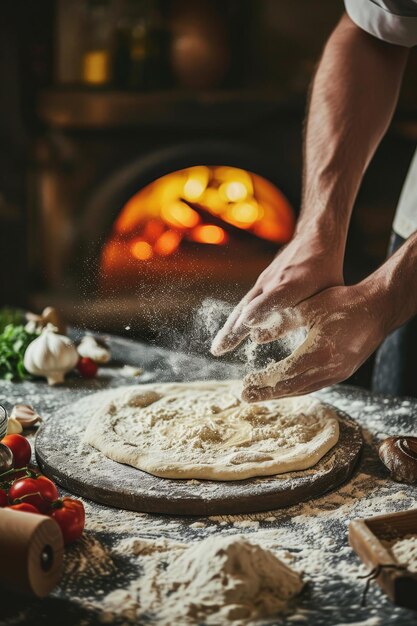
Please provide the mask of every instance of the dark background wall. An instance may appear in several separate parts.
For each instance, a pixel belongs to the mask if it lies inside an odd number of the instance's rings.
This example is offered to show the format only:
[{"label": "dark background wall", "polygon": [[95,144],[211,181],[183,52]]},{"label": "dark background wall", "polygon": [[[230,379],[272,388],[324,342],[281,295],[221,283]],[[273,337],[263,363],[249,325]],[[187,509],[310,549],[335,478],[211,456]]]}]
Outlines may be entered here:
[{"label": "dark background wall", "polygon": [[[37,269],[30,266],[30,259],[36,259],[33,249],[41,245],[41,240],[30,236],[36,229],[36,210],[33,206],[33,190],[36,186],[33,173],[36,140],[46,132],[38,113],[38,100],[44,89],[59,88],[59,29],[59,10],[76,3],[71,0],[18,0],[13,3],[0,2],[0,279],[2,304],[25,305],[31,280]],[[323,45],[343,10],[343,3],[335,0],[322,0],[319,4],[306,0],[248,0],[236,4],[231,1],[227,3],[215,3],[219,11],[227,8],[233,41],[245,41],[244,52],[241,43],[234,60],[234,72],[227,74],[219,89],[254,89],[277,93],[295,109],[301,123],[293,145],[301,146],[302,120],[308,86]],[[392,217],[406,171],[414,149],[417,123],[416,108],[417,99],[416,58],[412,53],[406,75],[396,119],[370,167],[357,201],[348,249],[349,267],[348,280],[353,281],[370,271],[383,260],[388,239]],[[230,10],[234,4],[240,18],[230,22]],[[301,171],[296,171],[293,178],[301,180]],[[174,77],[168,88],[177,89]],[[171,9],[175,14],[176,2],[172,0]],[[193,2],[194,6],[204,6],[205,2]]]}]

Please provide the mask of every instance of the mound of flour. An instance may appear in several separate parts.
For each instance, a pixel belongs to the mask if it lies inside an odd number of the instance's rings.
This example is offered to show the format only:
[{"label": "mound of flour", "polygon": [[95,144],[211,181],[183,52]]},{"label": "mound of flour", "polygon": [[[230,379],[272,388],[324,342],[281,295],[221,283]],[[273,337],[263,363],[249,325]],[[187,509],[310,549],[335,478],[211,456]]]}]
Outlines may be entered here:
[{"label": "mound of flour", "polygon": [[180,544],[174,544],[171,549],[167,542],[146,546],[142,540],[139,545],[127,543],[122,547],[122,553],[129,551],[140,554],[145,583],[134,580],[128,590],[112,592],[104,602],[104,621],[111,621],[111,612],[120,611],[120,603],[125,607],[125,618],[136,619],[143,615],[156,615],[160,626],[203,623],[209,625],[230,623],[235,625],[244,624],[249,620],[270,616],[283,611],[288,601],[302,590],[303,585],[300,575],[281,561],[270,551],[250,542],[242,534],[223,537],[211,537],[187,547]]}]

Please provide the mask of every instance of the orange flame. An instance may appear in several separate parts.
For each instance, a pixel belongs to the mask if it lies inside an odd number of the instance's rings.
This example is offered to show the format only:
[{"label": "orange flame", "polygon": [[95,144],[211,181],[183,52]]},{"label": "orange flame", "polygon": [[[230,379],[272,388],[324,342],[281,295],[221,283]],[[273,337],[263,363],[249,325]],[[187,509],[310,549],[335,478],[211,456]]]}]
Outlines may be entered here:
[{"label": "orange flame", "polygon": [[153,252],[152,248],[150,244],[144,241],[139,240],[132,243],[130,247],[131,252],[134,257],[138,260],[142,261],[149,260],[153,256]]},{"label": "orange flame", "polygon": [[[115,224],[112,236],[103,248],[102,264],[107,272],[111,267],[123,266],[130,257],[142,262],[158,257],[168,257],[182,247],[182,241],[192,241],[200,244],[219,245],[232,244],[238,235],[238,229],[249,231],[259,238],[276,243],[286,243],[291,238],[294,228],[294,214],[288,201],[276,187],[261,177],[243,170],[227,166],[197,166],[173,172],[156,180],[135,194],[124,206]],[[228,233],[228,224],[234,227],[234,234]],[[220,219],[226,223],[222,229]],[[195,203],[194,208],[186,203]]]},{"label": "orange flame", "polygon": [[178,201],[163,207],[161,211],[161,215],[168,224],[179,227],[188,228],[193,228],[200,220],[199,216],[196,212],[183,202]]},{"label": "orange flame", "polygon": [[191,238],[197,242],[209,244],[216,244],[218,245],[226,243],[227,239],[227,236],[224,230],[220,227],[213,225],[201,225],[194,228],[191,234]]},{"label": "orange flame", "polygon": [[173,253],[178,248],[181,241],[181,235],[174,231],[168,230],[159,237],[154,246],[154,251],[158,254],[162,256],[168,256]]}]

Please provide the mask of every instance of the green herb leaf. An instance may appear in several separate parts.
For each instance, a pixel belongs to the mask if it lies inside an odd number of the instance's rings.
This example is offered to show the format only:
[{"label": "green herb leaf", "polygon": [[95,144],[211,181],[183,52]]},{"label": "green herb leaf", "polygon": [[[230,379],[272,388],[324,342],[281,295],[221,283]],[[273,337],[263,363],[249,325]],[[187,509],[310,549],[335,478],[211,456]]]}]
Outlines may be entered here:
[{"label": "green herb leaf", "polygon": [[9,325],[16,326],[24,324],[24,316],[22,311],[16,309],[8,308],[4,308],[0,310],[0,334],[4,331],[5,327]]},{"label": "green herb leaf", "polygon": [[[26,349],[31,342],[38,337],[38,333],[32,333],[27,331],[22,324],[7,323],[0,333],[0,379],[9,380],[23,380],[32,378],[25,368],[23,362],[24,356]],[[2,321],[8,316],[3,316],[3,312],[0,312],[0,329]]]}]

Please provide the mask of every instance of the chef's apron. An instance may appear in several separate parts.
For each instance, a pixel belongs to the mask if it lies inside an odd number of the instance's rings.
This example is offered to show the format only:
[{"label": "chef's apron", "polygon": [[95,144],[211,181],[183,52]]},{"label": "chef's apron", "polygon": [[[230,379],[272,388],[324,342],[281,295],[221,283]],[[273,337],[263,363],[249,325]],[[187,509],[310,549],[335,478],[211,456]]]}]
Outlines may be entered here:
[{"label": "chef's apron", "polygon": [[[417,397],[417,317],[415,317],[388,336],[377,351],[373,374],[372,390],[379,393],[398,396],[404,395]],[[400,198],[393,224],[393,231],[389,247],[388,256],[392,255],[406,240],[412,234],[417,231],[417,151],[416,151],[407,176]],[[417,284],[412,288],[417,289]]]}]

